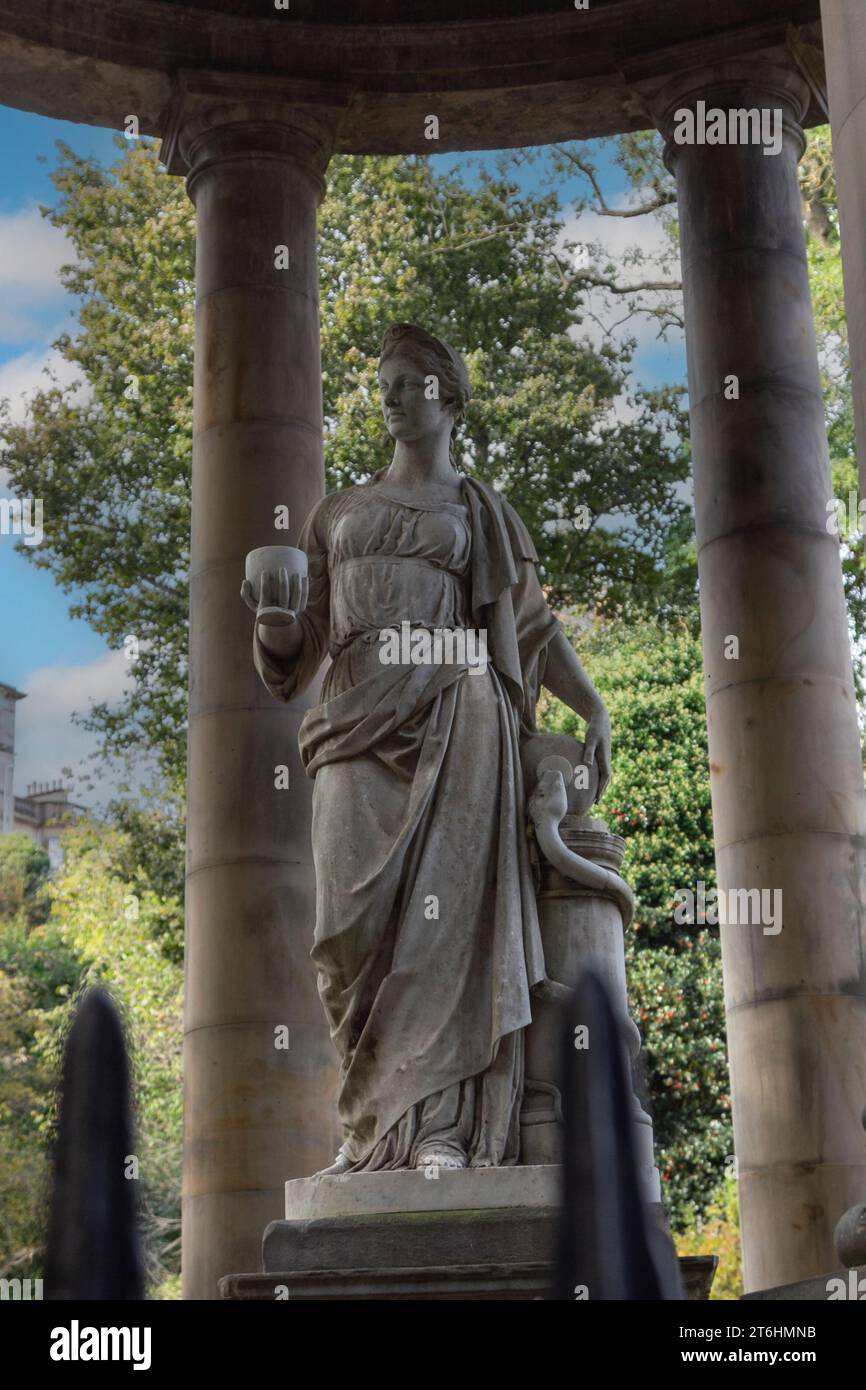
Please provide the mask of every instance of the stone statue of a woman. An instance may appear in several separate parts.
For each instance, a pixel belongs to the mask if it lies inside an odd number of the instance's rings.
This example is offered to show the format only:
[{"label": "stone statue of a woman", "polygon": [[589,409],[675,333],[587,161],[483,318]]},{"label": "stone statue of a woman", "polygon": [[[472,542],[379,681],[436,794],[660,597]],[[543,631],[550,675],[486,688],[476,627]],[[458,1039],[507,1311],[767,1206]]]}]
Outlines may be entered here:
[{"label": "stone statue of a woman", "polygon": [[[490,485],[456,471],[449,443],[471,394],[466,364],[453,348],[415,325],[397,324],[385,334],[378,374],[382,407],[395,447],[392,461],[366,483],[329,494],[311,511],[299,543],[308,556],[309,582],[286,572],[263,576],[254,640],[255,666],[274,697],[291,701],[309,684],[326,655],[331,657],[319,705],[307,712],[300,733],[301,757],[314,784],[312,837],[317,886],[317,915],[313,951],[321,997],[342,1063],[339,1105],[344,1141],[330,1173],[415,1167],[497,1166],[518,1162],[524,1028],[531,1022],[531,998],[547,988],[526,833],[520,744],[534,729],[535,704],[541,683],[588,721],[585,761],[598,763],[600,797],[609,776],[610,734],[607,712],[543,595],[536,572],[537,553],[521,518]],[[384,659],[383,630],[485,632],[485,666],[453,659],[423,659]],[[257,607],[246,583],[243,597]]]}]

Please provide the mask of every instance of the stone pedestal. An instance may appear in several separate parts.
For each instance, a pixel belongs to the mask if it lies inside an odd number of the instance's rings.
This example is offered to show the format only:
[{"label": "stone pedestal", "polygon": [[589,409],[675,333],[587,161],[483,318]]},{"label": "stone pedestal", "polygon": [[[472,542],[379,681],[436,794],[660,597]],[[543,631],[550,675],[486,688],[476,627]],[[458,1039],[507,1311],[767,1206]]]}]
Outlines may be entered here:
[{"label": "stone pedestal", "polygon": [[561,1177],[559,1166],[547,1165],[451,1170],[429,1165],[425,1171],[408,1169],[289,1180],[285,1185],[285,1221],[268,1228],[265,1238],[266,1269],[274,1250],[279,1248],[280,1228],[293,1222],[333,1218],[408,1213],[525,1208],[556,1208],[559,1201]]},{"label": "stone pedestal", "polygon": [[[542,862],[538,906],[548,978],[572,987],[583,969],[592,969],[606,987],[614,1007],[621,1012],[624,1046],[633,1069],[641,1047],[640,1033],[628,1013],[622,916],[615,902],[563,876],[549,864]],[[561,1103],[562,1007],[554,1001],[534,1000],[533,1021],[525,1033],[525,1093],[521,1115],[521,1162],[527,1164],[555,1164],[561,1162]],[[560,826],[560,837],[568,850],[619,874],[626,846],[622,838],[609,832],[604,821],[587,816],[566,815]],[[633,1101],[634,1140],[645,1200],[651,1204],[661,1205],[660,1177],[655,1166],[652,1122],[636,1095]]]},{"label": "stone pedestal", "polygon": [[[233,1275],[221,1281],[222,1297],[237,1300],[411,1300],[506,1301],[547,1298],[551,1282],[559,1213],[560,1171],[552,1165],[493,1169],[442,1171],[434,1179],[419,1171],[385,1172],[299,1180],[286,1183],[286,1219],[272,1223],[264,1233],[262,1273]],[[687,1298],[707,1298],[716,1264],[715,1257],[696,1257],[680,1261]]]}]

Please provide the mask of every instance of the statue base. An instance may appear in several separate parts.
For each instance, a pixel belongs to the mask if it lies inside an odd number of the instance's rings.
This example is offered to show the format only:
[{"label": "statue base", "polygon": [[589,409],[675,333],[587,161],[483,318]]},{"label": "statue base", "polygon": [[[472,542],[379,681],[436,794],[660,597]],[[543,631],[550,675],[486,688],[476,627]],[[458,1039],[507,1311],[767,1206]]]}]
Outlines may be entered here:
[{"label": "statue base", "polygon": [[[271,1223],[263,1236],[263,1273],[229,1275],[220,1281],[221,1297],[233,1300],[363,1300],[537,1300],[549,1297],[559,1216],[559,1169],[549,1164],[540,1166],[440,1171],[437,1178],[411,1170],[295,1180],[286,1184],[286,1219]],[[690,1257],[679,1262],[687,1298],[708,1299],[716,1262],[715,1257]]]}]

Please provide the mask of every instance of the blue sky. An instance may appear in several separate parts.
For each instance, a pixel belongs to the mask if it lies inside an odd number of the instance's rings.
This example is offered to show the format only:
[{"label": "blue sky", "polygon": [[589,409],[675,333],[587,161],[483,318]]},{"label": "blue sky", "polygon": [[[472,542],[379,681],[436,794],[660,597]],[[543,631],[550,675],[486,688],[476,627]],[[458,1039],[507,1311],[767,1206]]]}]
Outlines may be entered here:
[{"label": "blue sky", "polygon": [[[86,711],[91,700],[119,687],[115,656],[85,622],[69,618],[69,605],[76,596],[64,594],[47,571],[39,570],[15,550],[12,536],[0,535],[0,681],[15,685],[29,696],[17,706],[15,791],[20,795],[30,781],[54,781],[66,765],[76,768],[95,746],[91,737],[72,725],[72,710]],[[37,205],[54,201],[55,190],[48,174],[55,161],[54,141],[64,139],[79,153],[111,159],[113,132],[53,120],[0,106],[0,148],[3,152],[0,185],[0,393],[21,408],[21,395],[38,386],[54,337],[74,324],[74,300],[62,289],[57,271],[67,256],[63,237],[40,216]]]},{"label": "blue sky", "polygon": [[[0,311],[0,396],[14,397],[38,384],[40,370],[59,331],[74,324],[74,301],[61,287],[56,271],[63,258],[62,241],[38,213],[38,205],[52,203],[56,192],[48,174],[54,162],[54,141],[66,140],[77,152],[105,159],[111,158],[113,132],[54,120],[0,106],[0,149],[4,150],[0,186],[0,217],[3,227],[3,307]],[[84,622],[68,617],[69,601],[49,575],[15,552],[10,537],[0,535],[0,680],[25,688],[30,672],[50,662],[84,664],[105,653],[105,644]],[[52,770],[47,767],[39,780],[47,780]]]},{"label": "blue sky", "polygon": [[[63,235],[39,215],[38,204],[52,204],[57,196],[49,175],[56,161],[55,140],[64,140],[80,155],[93,155],[107,164],[117,158],[113,131],[58,121],[0,106],[0,148],[3,152],[0,185],[0,398],[8,396],[20,416],[28,394],[46,382],[41,369],[50,362],[63,382],[71,379],[68,366],[52,352],[51,343],[62,329],[74,329],[76,304],[59,283],[58,269],[71,256]],[[92,701],[120,697],[125,672],[121,653],[113,653],[85,622],[69,617],[69,607],[78,595],[62,591],[51,576],[15,550],[13,537],[0,534],[0,680],[28,694],[17,706],[15,790],[20,796],[28,782],[56,780],[65,765],[77,770],[95,747],[94,739],[72,723],[72,711],[85,712]],[[654,341],[654,332],[643,326],[636,363],[636,382],[650,385],[684,378],[684,356],[681,342],[666,346]],[[612,252],[630,243],[654,236],[650,218],[581,220],[581,236],[609,241]],[[625,178],[607,157],[598,163],[605,197],[612,205],[624,193]],[[539,176],[530,162],[518,174],[527,187]],[[436,164],[461,164],[461,156],[435,156]],[[83,794],[79,780],[79,794],[84,802],[104,799]],[[569,190],[561,190],[563,204]]]}]

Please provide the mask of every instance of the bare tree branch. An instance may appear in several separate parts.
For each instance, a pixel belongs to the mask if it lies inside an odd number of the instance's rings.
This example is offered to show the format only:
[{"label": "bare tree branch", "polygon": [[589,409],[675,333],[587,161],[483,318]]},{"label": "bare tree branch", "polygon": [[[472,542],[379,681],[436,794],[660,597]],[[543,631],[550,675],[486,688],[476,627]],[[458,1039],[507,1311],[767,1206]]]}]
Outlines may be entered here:
[{"label": "bare tree branch", "polygon": [[444,232],[450,243],[452,234],[448,222],[446,210],[440,192],[433,179],[428,160],[422,160],[425,177],[432,199],[439,211]]},{"label": "bare tree branch", "polygon": [[469,246],[483,242],[504,234],[515,226],[528,226],[529,224],[518,219],[514,219],[504,225],[474,236],[469,237],[460,242],[436,245],[432,251],[438,254],[457,251]]},{"label": "bare tree branch", "polygon": [[551,252],[559,270],[564,290],[576,284],[603,287],[616,294],[625,295],[651,290],[682,290],[681,281],[649,281],[639,282],[629,285],[621,285],[615,280],[588,269],[578,269],[568,276],[555,252]]},{"label": "bare tree branch", "polygon": [[643,291],[658,290],[682,290],[682,283],[678,281],[648,281],[638,282],[628,285],[621,285],[609,278],[592,271],[578,270],[570,278],[570,283],[586,284],[606,288],[615,294],[626,295]]},{"label": "bare tree branch", "polygon": [[627,218],[642,216],[677,202],[675,193],[666,194],[658,193],[655,199],[636,208],[622,209],[613,209],[606,202],[592,167],[587,164],[572,152],[560,146],[556,146],[557,151],[577,168],[590,182],[597,199],[597,212],[601,215],[612,217]]}]

